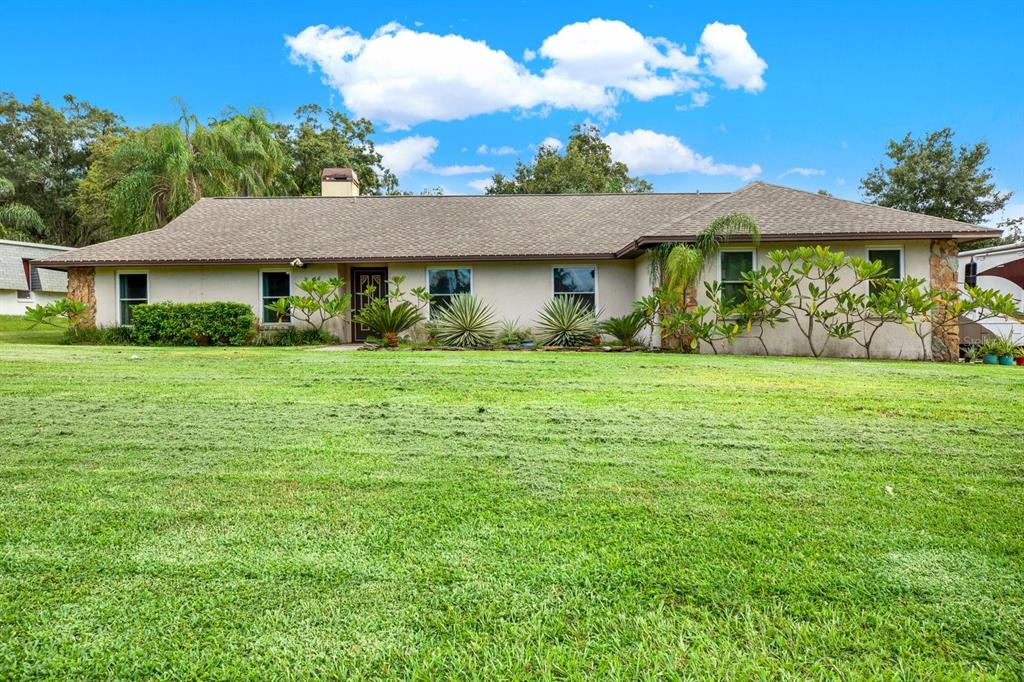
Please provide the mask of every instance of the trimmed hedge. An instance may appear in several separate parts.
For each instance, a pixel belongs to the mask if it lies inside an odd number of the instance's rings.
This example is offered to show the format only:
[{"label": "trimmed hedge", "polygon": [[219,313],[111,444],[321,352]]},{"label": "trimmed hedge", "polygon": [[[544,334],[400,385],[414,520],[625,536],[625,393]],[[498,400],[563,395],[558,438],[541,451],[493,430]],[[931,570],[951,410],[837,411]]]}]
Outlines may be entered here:
[{"label": "trimmed hedge", "polygon": [[190,303],[166,303],[142,304],[132,307],[133,335],[134,342],[145,345],[183,345],[187,346],[226,345],[243,345],[253,334],[256,328],[256,317],[247,304],[228,302]]}]

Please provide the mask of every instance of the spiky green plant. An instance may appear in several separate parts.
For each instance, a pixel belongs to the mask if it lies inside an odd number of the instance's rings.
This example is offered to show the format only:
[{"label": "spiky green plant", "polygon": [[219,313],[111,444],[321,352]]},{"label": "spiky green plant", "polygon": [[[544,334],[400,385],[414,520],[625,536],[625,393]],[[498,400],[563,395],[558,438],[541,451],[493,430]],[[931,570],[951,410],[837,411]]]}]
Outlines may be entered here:
[{"label": "spiky green plant", "polygon": [[560,296],[549,300],[539,314],[537,327],[539,331],[539,338],[542,345],[567,347],[580,346],[589,342],[597,332],[597,322],[595,314],[579,299],[569,296]]},{"label": "spiky green plant", "polygon": [[635,346],[639,341],[637,337],[647,324],[646,319],[643,314],[635,311],[626,315],[610,318],[600,323],[600,332],[609,335],[621,342],[624,347],[629,348]]},{"label": "spiky green plant", "polygon": [[398,336],[425,319],[422,313],[412,304],[407,301],[399,301],[394,306],[388,298],[376,298],[358,312],[354,318],[356,322],[370,328],[375,335],[383,339],[392,347],[398,346]]},{"label": "spiky green plant", "polygon": [[435,337],[444,344],[450,346],[476,348],[492,345],[496,331],[495,315],[492,308],[470,294],[452,296],[450,303],[433,317]]}]

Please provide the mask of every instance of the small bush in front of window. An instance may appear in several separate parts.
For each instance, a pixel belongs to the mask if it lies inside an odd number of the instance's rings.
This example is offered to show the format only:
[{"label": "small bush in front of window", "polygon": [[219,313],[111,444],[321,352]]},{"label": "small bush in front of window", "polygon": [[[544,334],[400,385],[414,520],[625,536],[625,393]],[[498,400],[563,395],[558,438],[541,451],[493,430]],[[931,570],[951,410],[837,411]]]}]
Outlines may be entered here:
[{"label": "small bush in front of window", "polygon": [[136,342],[145,345],[179,345],[188,346],[227,345],[232,346],[245,344],[256,331],[256,318],[247,304],[228,302],[180,303],[137,304],[132,310],[133,335]]}]

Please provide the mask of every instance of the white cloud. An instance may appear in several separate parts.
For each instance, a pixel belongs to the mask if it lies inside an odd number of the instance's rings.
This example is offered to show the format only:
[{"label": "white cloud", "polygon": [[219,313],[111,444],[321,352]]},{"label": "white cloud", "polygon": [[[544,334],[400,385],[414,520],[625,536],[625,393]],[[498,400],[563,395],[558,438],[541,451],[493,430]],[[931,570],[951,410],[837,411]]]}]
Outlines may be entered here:
[{"label": "white cloud", "polygon": [[715,129],[724,134],[728,132],[728,130],[725,124],[724,123],[720,123]]},{"label": "white cloud", "polygon": [[491,178],[483,178],[470,181],[466,185],[479,192],[485,192],[491,185]]},{"label": "white cloud", "polygon": [[596,18],[589,21],[569,24],[544,40],[538,54],[553,61],[552,66],[544,72],[544,80],[556,83],[564,83],[601,93],[611,105],[616,103],[620,89],[641,101],[697,88],[700,83],[692,76],[700,70],[698,57],[684,54],[683,47],[663,38],[645,36],[623,22]]},{"label": "white cloud", "polygon": [[613,159],[626,163],[632,173],[657,175],[686,172],[710,175],[735,175],[744,180],[749,180],[760,174],[762,169],[756,164],[744,167],[728,164],[717,164],[711,156],[704,156],[695,152],[676,137],[641,128],[625,133],[609,133],[604,139],[611,146]]},{"label": "white cloud", "polygon": [[799,175],[803,177],[818,176],[826,175],[826,171],[822,169],[809,168],[805,167],[793,167],[782,173],[779,177],[784,177],[792,174]]},{"label": "white cloud", "polygon": [[486,144],[482,144],[476,149],[476,153],[480,155],[493,155],[497,156],[508,155],[514,155],[519,151],[510,146],[490,147]]},{"label": "white cloud", "polygon": [[418,171],[443,176],[448,176],[487,172],[492,172],[493,168],[483,165],[462,165],[436,166],[431,163],[429,158],[437,148],[439,143],[436,138],[428,136],[411,136],[393,142],[376,145],[376,149],[382,156],[382,164],[399,176],[411,171]]},{"label": "white cloud", "polygon": [[539,146],[543,147],[547,147],[551,148],[555,150],[560,150],[564,146],[562,142],[558,139],[554,137],[548,137],[541,141]]},{"label": "white cloud", "polygon": [[710,95],[704,91],[696,91],[691,94],[691,102],[687,105],[678,105],[674,108],[678,111],[686,111],[703,107],[707,105],[710,100]]},{"label": "white cloud", "polygon": [[705,27],[697,50],[703,57],[705,67],[710,74],[722,80],[727,89],[743,88],[746,92],[759,92],[766,87],[762,76],[767,67],[766,63],[749,44],[746,33],[741,26],[714,22]]},{"label": "white cloud", "polygon": [[[346,107],[356,115],[384,122],[391,129],[404,129],[429,120],[446,121],[501,111],[545,111],[552,108],[571,109],[610,116],[625,92],[640,101],[697,89],[709,83],[708,74],[718,77],[730,88],[742,87],[753,92],[765,87],[760,75],[766,66],[749,45],[740,26],[708,24],[696,54],[687,54],[684,47],[664,38],[645,36],[623,22],[598,19],[570,24],[545,39],[537,50],[525,50],[522,63],[484,43],[455,34],[443,35],[409,29],[392,21],[367,38],[349,27],[310,26],[294,36],[285,36],[292,62],[321,70],[324,82],[341,93]],[[531,71],[525,64],[539,58],[547,62]]]},{"label": "white cloud", "polygon": [[836,179],[836,184],[840,186],[845,186],[846,182],[845,178],[839,177],[837,178]]}]

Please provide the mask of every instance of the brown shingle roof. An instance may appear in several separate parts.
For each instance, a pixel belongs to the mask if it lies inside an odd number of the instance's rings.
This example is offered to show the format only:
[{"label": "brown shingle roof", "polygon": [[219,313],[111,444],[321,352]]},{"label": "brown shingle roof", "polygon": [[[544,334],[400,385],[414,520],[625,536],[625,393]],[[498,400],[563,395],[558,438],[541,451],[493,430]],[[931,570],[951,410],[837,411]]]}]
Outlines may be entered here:
[{"label": "brown shingle roof", "polygon": [[952,220],[847,200],[761,182],[754,182],[733,193],[725,195],[654,231],[646,232],[635,244],[653,243],[694,237],[717,217],[732,212],[741,212],[751,216],[757,224],[764,240],[805,240],[809,238],[825,240],[898,237],[953,237],[966,239],[998,236],[1000,231]]},{"label": "brown shingle roof", "polygon": [[646,238],[686,239],[698,233],[713,218],[737,209],[752,214],[766,237],[799,234],[833,239],[845,236],[989,236],[993,231],[967,224],[826,197],[762,183],[754,183],[732,194],[619,194],[320,198],[234,198],[204,199],[162,229],[86,247],[47,259],[47,265],[68,265],[286,262],[298,257],[306,262],[482,259],[495,258],[606,257],[625,255]]}]

